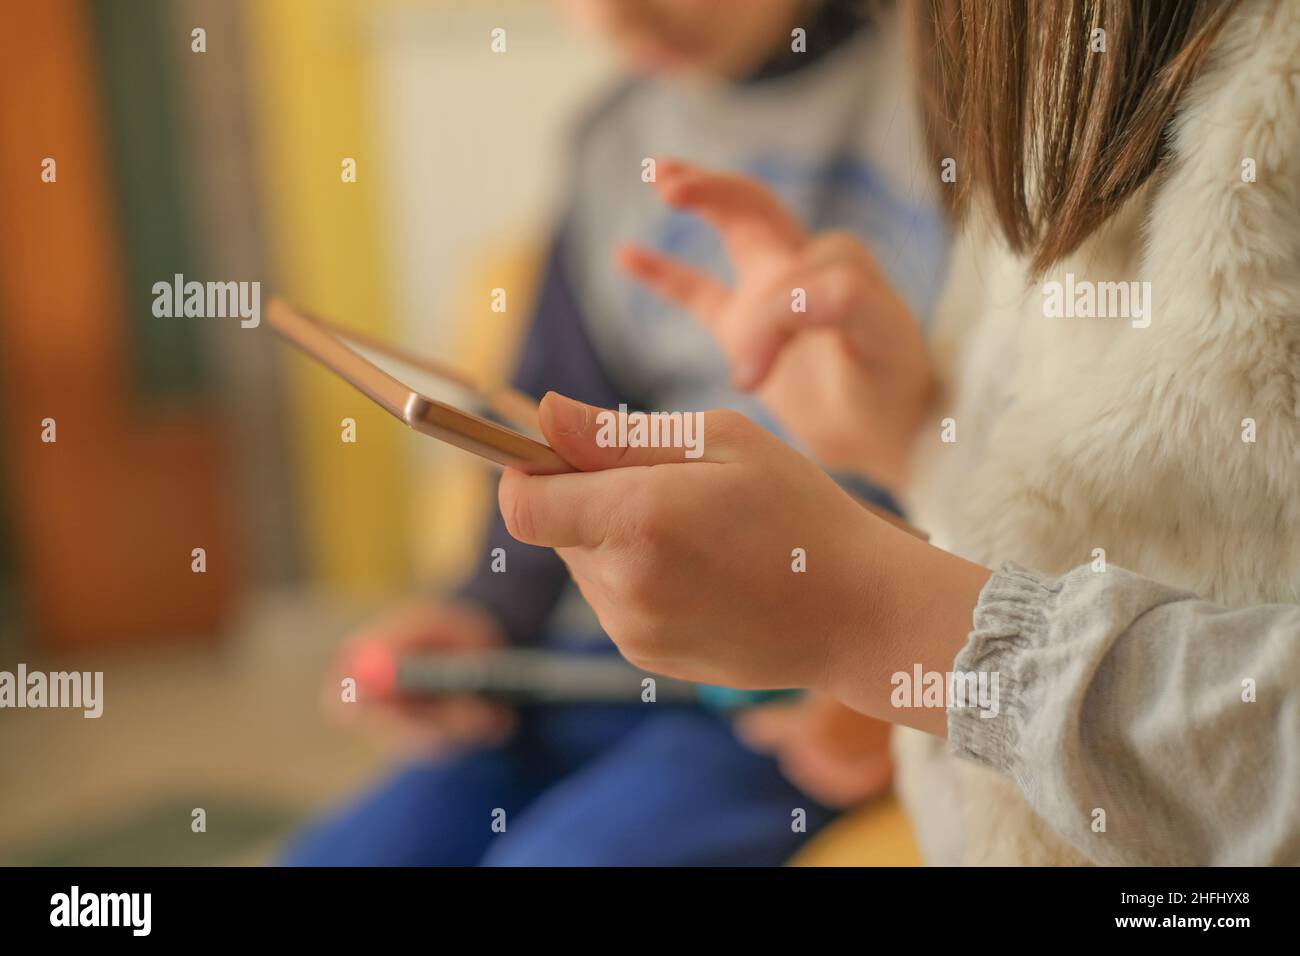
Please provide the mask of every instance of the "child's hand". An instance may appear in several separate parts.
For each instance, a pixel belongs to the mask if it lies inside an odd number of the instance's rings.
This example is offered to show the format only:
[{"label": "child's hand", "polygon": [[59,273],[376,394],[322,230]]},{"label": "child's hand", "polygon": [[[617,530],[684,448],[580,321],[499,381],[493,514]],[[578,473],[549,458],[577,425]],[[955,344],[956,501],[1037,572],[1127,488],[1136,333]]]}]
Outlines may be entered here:
[{"label": "child's hand", "polygon": [[894,710],[890,704],[891,675],[914,667],[946,672],[971,629],[972,613],[989,571],[948,554],[869,512],[834,483],[819,467],[736,412],[704,413],[702,458],[686,459],[681,448],[601,447],[601,435],[609,436],[599,410],[550,393],[539,408],[540,427],[554,450],[581,473],[530,477],[508,469],[500,482],[499,502],[508,530],[519,541],[557,549],[606,631],[630,661],[646,669],[694,681],[746,689],[803,687],[825,690],[864,713],[942,734],[947,726],[943,709]]},{"label": "child's hand", "polygon": [[756,751],[773,755],[778,760],[784,775],[802,791],[828,807],[843,808],[854,806],[885,791],[892,777],[892,764],[888,746],[890,725],[858,713],[823,693],[808,693],[793,702],[774,703],[744,711],[736,718],[736,730],[743,742]]},{"label": "child's hand", "polygon": [[[640,247],[624,247],[619,260],[626,272],[690,311],[712,330],[733,365],[736,386],[756,390],[786,428],[827,466],[855,468],[895,491],[904,483],[912,439],[934,401],[935,381],[923,335],[907,305],[886,280],[872,254],[853,236],[844,232],[809,236],[772,194],[752,179],[706,171],[667,159],[658,163],[656,187],[666,204],[697,213],[720,231],[738,278],[734,289],[688,265]],[[794,311],[796,290],[802,290],[806,311]]]},{"label": "child's hand", "polygon": [[[739,414],[728,411],[704,413],[702,458],[687,461],[681,449],[600,447],[601,411],[550,393],[538,410],[543,432],[555,451],[583,473],[530,477],[509,469],[500,481],[499,502],[508,530],[519,541],[556,548],[608,633],[629,660],[643,668],[681,678],[739,688],[821,687],[870,714],[887,715],[891,673],[921,661],[946,669],[967,635],[979,586],[968,565],[868,512],[809,460]],[[896,718],[929,729],[943,728],[943,718],[917,714]],[[946,578],[954,562],[962,584]]]},{"label": "child's hand", "polygon": [[[504,741],[513,727],[513,713],[505,707],[468,694],[421,700],[365,696],[364,676],[357,673],[367,651],[378,645],[395,657],[408,652],[421,652],[489,650],[504,644],[504,637],[498,623],[485,611],[470,604],[427,599],[409,602],[392,609],[362,629],[346,643],[339,654],[325,690],[326,713],[344,718],[362,718],[390,742],[421,756],[440,755],[454,750]],[[339,684],[343,677],[354,677],[360,686],[357,702],[342,702]]]}]

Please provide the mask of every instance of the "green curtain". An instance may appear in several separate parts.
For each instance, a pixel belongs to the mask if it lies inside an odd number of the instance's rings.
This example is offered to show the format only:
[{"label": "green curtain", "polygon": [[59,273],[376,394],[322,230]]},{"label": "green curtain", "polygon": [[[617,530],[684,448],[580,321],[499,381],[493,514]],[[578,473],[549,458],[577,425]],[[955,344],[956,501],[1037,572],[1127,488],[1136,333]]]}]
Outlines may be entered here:
[{"label": "green curtain", "polygon": [[176,60],[183,56],[204,56],[190,51],[190,35],[164,15],[163,0],[90,0],[91,19],[96,31],[97,64],[103,95],[104,130],[123,250],[132,359],[136,388],[148,396],[188,394],[206,387],[208,376],[200,345],[200,319],[154,317],[152,284],[183,274],[189,282],[221,278],[203,275],[188,213],[187,196],[191,195],[184,146],[186,139],[178,105],[186,100],[177,88]]}]

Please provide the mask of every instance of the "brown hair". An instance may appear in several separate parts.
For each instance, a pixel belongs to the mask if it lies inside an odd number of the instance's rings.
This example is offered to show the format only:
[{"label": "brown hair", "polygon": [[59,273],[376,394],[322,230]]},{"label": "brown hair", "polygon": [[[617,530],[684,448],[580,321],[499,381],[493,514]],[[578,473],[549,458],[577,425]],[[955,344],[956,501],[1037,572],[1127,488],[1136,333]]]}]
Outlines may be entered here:
[{"label": "brown hair", "polygon": [[[1075,249],[1162,165],[1166,133],[1183,91],[1198,72],[1234,2],[1227,0],[915,0],[913,27],[926,132],[935,161],[956,160],[957,184],[944,190],[949,209],[960,219],[977,194],[987,205],[1013,251],[1029,254],[1036,275]],[[1093,52],[1094,30],[1104,30],[1104,52]]]}]

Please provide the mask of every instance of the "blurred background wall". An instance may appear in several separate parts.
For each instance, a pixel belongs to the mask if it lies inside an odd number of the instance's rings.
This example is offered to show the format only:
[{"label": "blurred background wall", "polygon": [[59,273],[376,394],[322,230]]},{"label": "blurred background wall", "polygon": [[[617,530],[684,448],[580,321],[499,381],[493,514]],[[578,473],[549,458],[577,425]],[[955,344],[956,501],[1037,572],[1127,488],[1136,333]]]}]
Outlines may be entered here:
[{"label": "blurred background wall", "polygon": [[[7,7],[0,35],[0,666],[105,671],[105,716],[0,710],[0,861],[176,862],[231,858],[359,779],[380,756],[320,725],[314,703],[325,661],[346,629],[393,595],[446,584],[467,569],[491,491],[490,476],[473,461],[406,431],[351,389],[286,352],[266,325],[245,330],[237,319],[155,318],[151,287],[158,280],[261,281],[263,305],[276,292],[334,319],[461,363],[486,376],[506,374],[527,309],[539,245],[563,183],[563,141],[574,111],[609,78],[609,63],[535,0],[46,0]],[[188,842],[190,807],[220,803],[227,841]],[[508,289],[509,312],[490,311],[491,289]],[[490,31],[507,28],[507,53],[492,53]],[[356,419],[357,443],[340,442],[341,419]],[[192,549],[204,548],[206,571],[194,573]],[[344,161],[355,160],[356,182],[342,180]]]}]

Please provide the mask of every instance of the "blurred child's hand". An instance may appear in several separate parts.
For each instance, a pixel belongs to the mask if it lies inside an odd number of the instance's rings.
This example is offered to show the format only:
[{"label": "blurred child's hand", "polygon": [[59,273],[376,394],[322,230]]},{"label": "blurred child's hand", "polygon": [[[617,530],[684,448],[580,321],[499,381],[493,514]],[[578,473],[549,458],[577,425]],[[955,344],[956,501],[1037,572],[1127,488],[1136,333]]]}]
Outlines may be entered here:
[{"label": "blurred child's hand", "polygon": [[934,401],[935,380],[923,334],[906,303],[890,285],[867,247],[848,233],[807,234],[789,212],[758,182],[744,177],[714,173],[672,160],[657,163],[656,186],[667,205],[697,213],[719,230],[738,277],[734,289],[684,263],[643,248],[624,247],[619,262],[629,274],[693,313],[713,332],[732,363],[736,387],[757,392],[782,424],[827,466],[857,469],[893,491],[905,482],[912,438]]},{"label": "blurred child's hand", "polygon": [[807,693],[793,702],[783,701],[743,711],[736,719],[737,735],[752,749],[776,757],[785,776],[804,793],[833,808],[849,808],[885,791],[893,774],[888,744],[891,725],[865,716],[822,693]]},{"label": "blurred child's hand", "polygon": [[357,677],[358,652],[380,643],[395,656],[408,652],[467,651],[500,647],[505,637],[491,614],[471,604],[428,599],[412,601],[395,607],[361,629],[341,649],[324,692],[327,712],[345,719],[361,719],[398,747],[421,756],[435,756],[459,749],[502,742],[513,729],[513,714],[509,709],[474,696],[465,695],[419,700],[395,698],[368,698],[362,692],[355,703],[342,702],[340,688],[343,677]]}]

